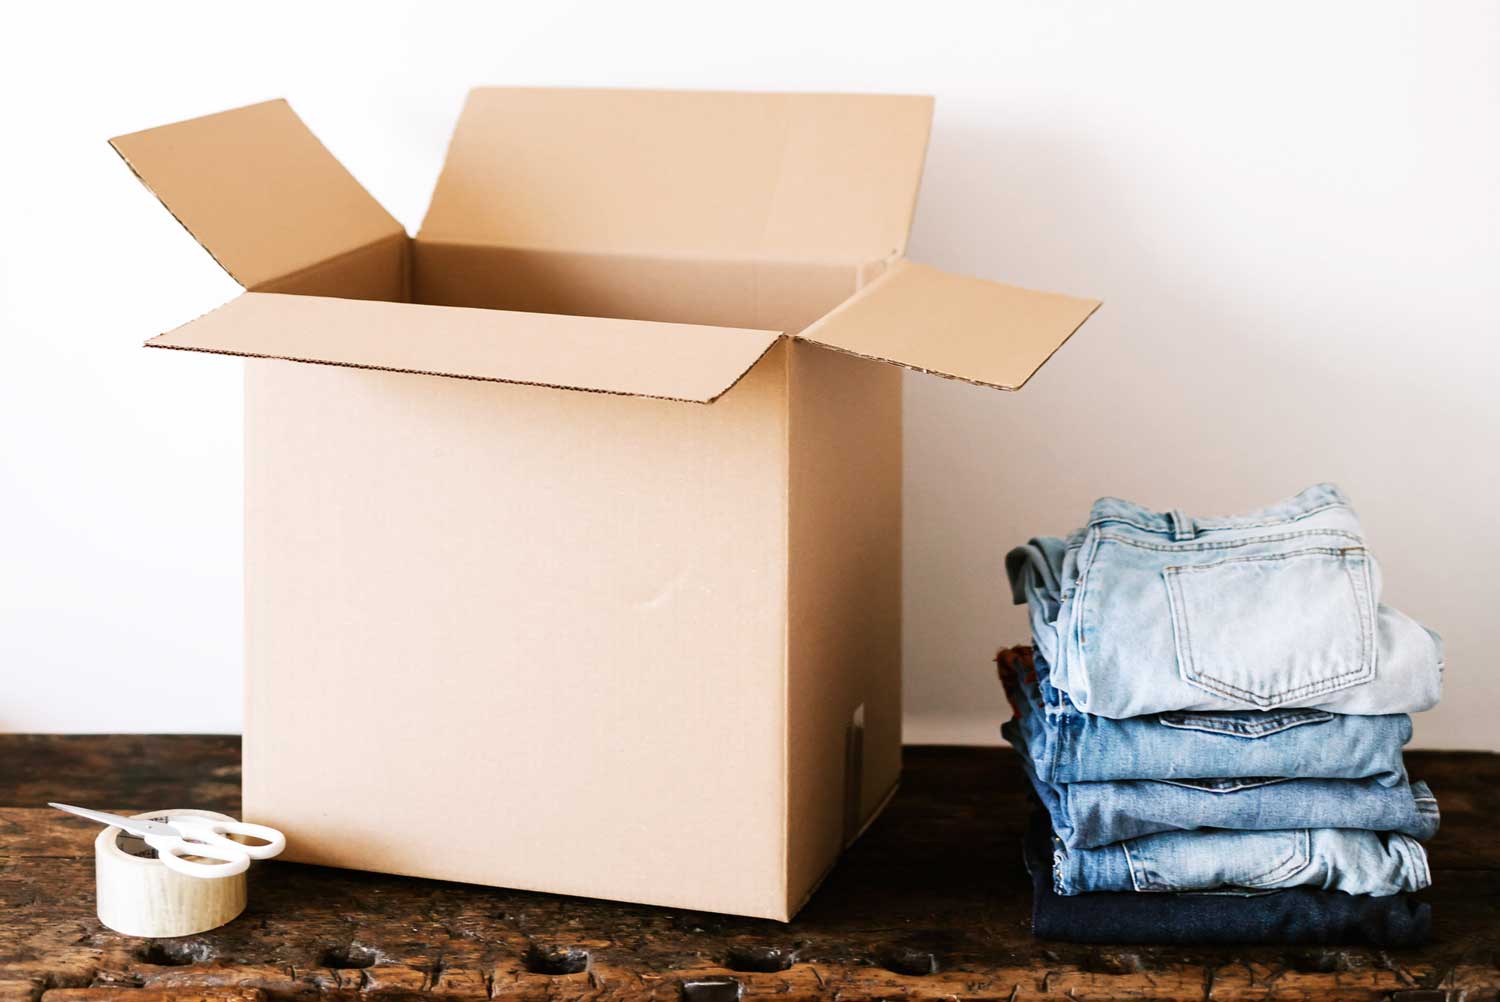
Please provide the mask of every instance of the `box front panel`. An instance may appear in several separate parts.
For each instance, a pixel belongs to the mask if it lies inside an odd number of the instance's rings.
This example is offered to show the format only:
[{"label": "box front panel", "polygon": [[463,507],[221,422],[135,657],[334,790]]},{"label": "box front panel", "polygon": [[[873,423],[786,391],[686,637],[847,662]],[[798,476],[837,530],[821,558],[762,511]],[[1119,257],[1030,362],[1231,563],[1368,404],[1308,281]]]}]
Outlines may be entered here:
[{"label": "box front panel", "polygon": [[247,382],[247,697],[245,815],[286,830],[294,860],[523,888],[776,917],[784,914],[785,390],[786,347],[782,344],[719,402],[703,405],[270,361],[250,361]]},{"label": "box front panel", "polygon": [[798,342],[790,351],[790,587],[788,648],[789,888],[794,907],[817,884],[844,844],[853,839],[886,801],[900,775],[901,757],[901,371],[891,366]]}]

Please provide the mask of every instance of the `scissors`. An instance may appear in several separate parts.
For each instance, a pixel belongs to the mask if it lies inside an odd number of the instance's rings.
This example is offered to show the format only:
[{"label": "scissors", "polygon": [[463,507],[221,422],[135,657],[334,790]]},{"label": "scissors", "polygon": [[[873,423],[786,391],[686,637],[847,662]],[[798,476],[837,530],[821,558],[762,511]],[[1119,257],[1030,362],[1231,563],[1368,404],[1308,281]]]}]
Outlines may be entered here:
[{"label": "scissors", "polygon": [[[282,832],[271,827],[239,821],[221,821],[170,815],[170,821],[128,817],[57,803],[48,803],[52,807],[107,825],[114,826],[141,838],[157,853],[165,866],[187,876],[203,878],[215,878],[233,876],[246,871],[252,859],[267,859],[279,854],[285,849],[286,839]],[[252,845],[232,840],[230,834],[258,839],[266,844]],[[216,862],[199,862],[189,856]]]}]

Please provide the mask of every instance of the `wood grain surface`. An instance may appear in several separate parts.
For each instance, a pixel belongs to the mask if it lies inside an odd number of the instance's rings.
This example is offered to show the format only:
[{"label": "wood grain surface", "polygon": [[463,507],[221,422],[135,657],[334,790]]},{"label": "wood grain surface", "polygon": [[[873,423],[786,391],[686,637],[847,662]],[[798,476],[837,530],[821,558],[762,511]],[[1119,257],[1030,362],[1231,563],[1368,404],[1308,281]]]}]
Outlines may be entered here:
[{"label": "wood grain surface", "polygon": [[254,867],[246,914],[222,929],[181,939],[137,940],[103,929],[94,914],[92,849],[96,827],[42,806],[54,799],[124,813],[166,806],[191,806],[239,815],[239,745],[236,737],[46,736],[0,736],[0,1002],[273,1002],[294,997],[524,999],[684,999],[695,1002],[740,998],[917,999],[1297,999],[1492,1000],[1500,998],[1500,836],[1500,756],[1478,753],[1411,753],[1410,773],[1431,782],[1443,809],[1443,829],[1432,845],[1434,942],[1420,950],[1293,948],[1092,947],[1034,941],[1029,932],[1029,885],[1018,855],[1026,812],[1021,772],[1008,749],[909,747],[903,790],[793,923],[778,923],[271,862]]}]

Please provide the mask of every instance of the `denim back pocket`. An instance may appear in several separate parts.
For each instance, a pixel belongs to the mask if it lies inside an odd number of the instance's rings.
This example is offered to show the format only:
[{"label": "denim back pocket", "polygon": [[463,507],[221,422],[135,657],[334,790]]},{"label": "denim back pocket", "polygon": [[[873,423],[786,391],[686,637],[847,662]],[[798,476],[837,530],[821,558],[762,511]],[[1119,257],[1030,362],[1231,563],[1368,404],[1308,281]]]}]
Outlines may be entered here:
[{"label": "denim back pocket", "polygon": [[1172,832],[1131,839],[1122,843],[1128,861],[1133,885],[1138,892],[1172,892],[1201,891],[1229,888],[1264,889],[1284,885],[1311,865],[1311,835],[1307,830],[1278,830],[1272,831]]},{"label": "denim back pocket", "polygon": [[1325,723],[1334,719],[1333,712],[1311,708],[1289,708],[1272,711],[1230,711],[1219,713],[1210,712],[1174,711],[1161,713],[1156,716],[1157,722],[1169,728],[1195,731],[1251,740],[1263,738],[1299,727]]},{"label": "denim back pocket", "polygon": [[1201,689],[1263,709],[1367,683],[1375,674],[1375,604],[1372,567],[1368,552],[1362,547],[1312,547],[1279,553],[1238,556],[1208,563],[1167,566],[1162,572],[1167,588],[1178,666],[1183,680]]}]

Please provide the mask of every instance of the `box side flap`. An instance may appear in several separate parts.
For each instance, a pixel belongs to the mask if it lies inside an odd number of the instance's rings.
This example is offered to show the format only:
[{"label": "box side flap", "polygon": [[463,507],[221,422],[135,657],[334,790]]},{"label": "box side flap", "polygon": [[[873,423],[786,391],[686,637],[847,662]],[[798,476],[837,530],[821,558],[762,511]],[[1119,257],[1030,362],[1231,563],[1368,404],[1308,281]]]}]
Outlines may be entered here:
[{"label": "box side flap", "polygon": [[924,96],[561,89],[480,88],[471,92],[459,119],[419,240],[535,249],[747,260],[814,261],[855,264],[901,252],[906,243],[930,127],[932,99]]},{"label": "box side flap", "polygon": [[114,138],[109,142],[135,173],[227,272],[249,289],[405,231],[319,142],[284,100],[274,100]]},{"label": "box side flap", "polygon": [[732,387],[781,336],[776,332],[265,293],[246,293],[223,307],[177,329],[146,341],[147,346],[496,381],[697,402],[711,402]]},{"label": "box side flap", "polygon": [[855,355],[891,362],[907,368],[1006,390],[1017,390],[1100,305],[1099,301],[1037,291],[952,274],[903,260],[800,334],[800,338]]}]

